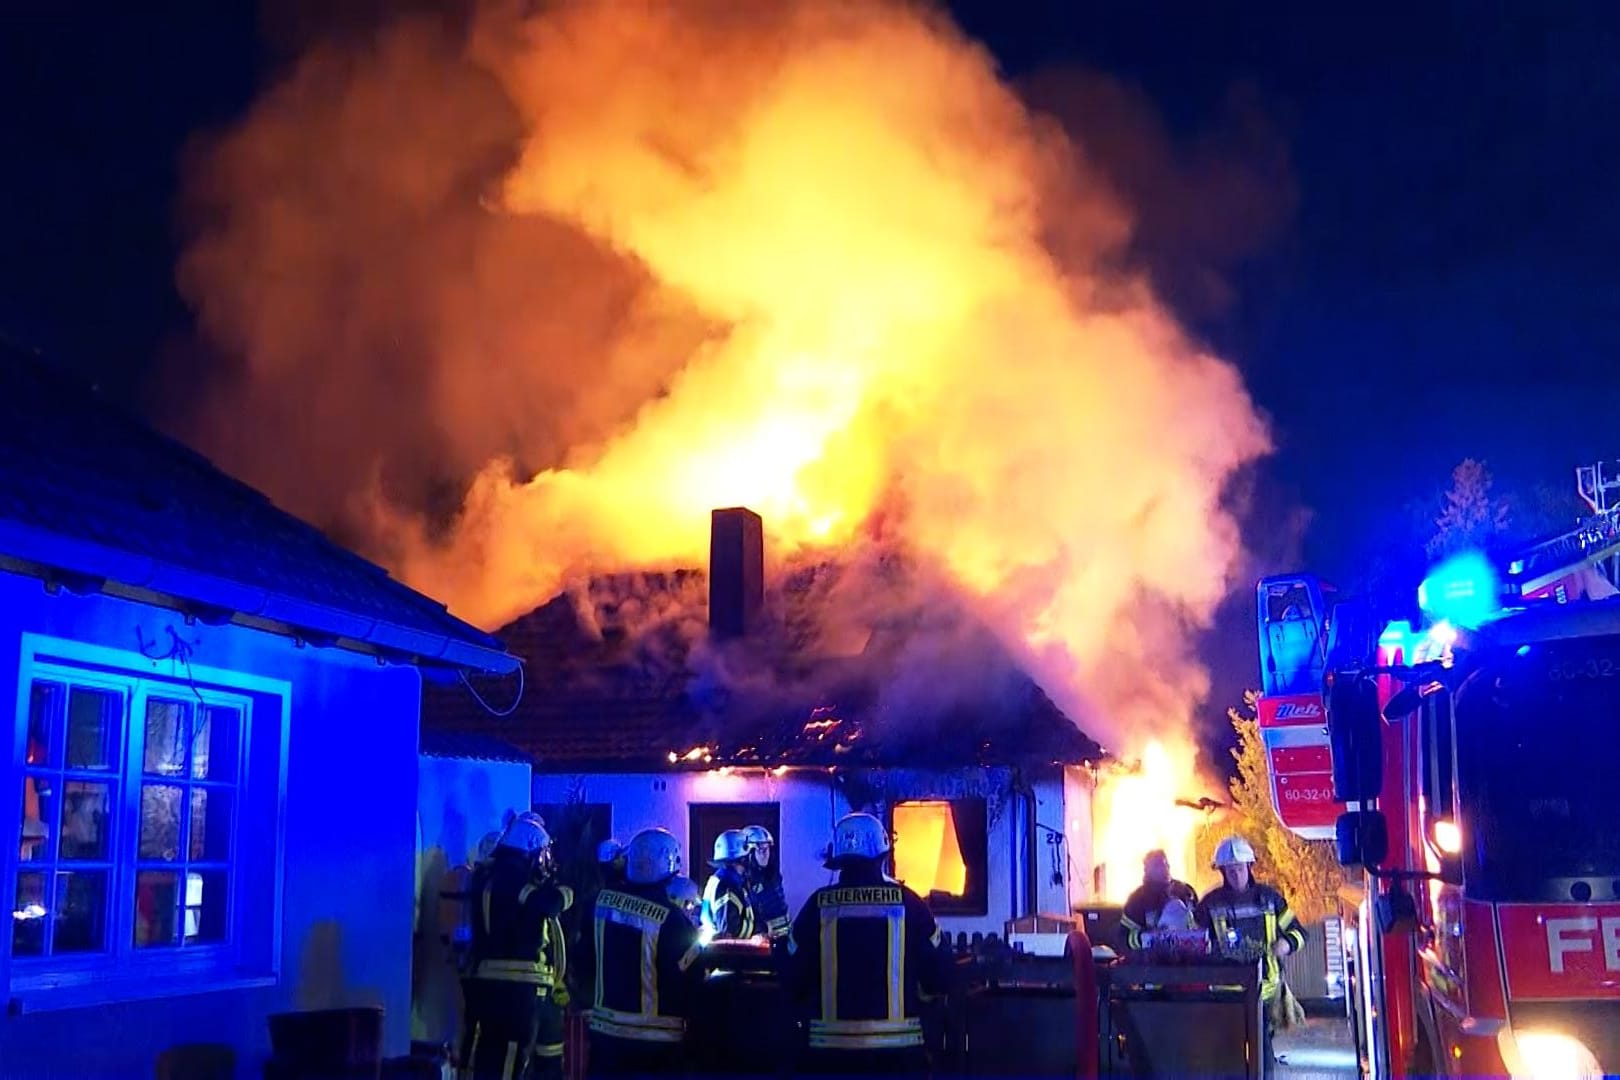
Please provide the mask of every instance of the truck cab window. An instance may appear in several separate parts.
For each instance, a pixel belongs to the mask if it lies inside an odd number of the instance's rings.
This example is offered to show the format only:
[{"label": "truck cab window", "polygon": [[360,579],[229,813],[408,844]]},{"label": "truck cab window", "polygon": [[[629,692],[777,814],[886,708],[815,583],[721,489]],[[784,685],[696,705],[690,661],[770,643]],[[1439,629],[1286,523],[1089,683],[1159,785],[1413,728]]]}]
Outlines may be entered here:
[{"label": "truck cab window", "polygon": [[1454,820],[1453,753],[1453,734],[1452,698],[1449,692],[1440,692],[1430,697],[1421,713],[1422,756],[1421,785],[1423,799],[1430,819]]}]

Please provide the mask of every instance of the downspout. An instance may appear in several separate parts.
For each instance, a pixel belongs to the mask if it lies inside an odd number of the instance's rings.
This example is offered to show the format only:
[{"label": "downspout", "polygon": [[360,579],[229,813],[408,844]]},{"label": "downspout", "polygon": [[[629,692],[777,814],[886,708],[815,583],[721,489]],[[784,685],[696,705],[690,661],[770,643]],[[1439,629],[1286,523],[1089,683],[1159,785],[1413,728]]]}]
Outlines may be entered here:
[{"label": "downspout", "polygon": [[1023,871],[1028,846],[1026,841],[1027,831],[1022,797],[1015,787],[1010,791],[1009,838],[1010,845],[1009,886],[1009,916],[1014,920],[1025,914],[1026,905],[1025,890],[1027,876]]},{"label": "downspout", "polygon": [[1029,916],[1038,915],[1040,849],[1036,799],[1033,788],[1029,787],[1024,791],[1022,800],[1025,808],[1025,852],[1024,877],[1026,906],[1023,914]]},{"label": "downspout", "polygon": [[1014,805],[1012,837],[1011,910],[1014,919],[1036,914],[1038,850],[1037,840],[1035,795],[1033,789],[1018,772],[1014,772],[1010,787]]}]

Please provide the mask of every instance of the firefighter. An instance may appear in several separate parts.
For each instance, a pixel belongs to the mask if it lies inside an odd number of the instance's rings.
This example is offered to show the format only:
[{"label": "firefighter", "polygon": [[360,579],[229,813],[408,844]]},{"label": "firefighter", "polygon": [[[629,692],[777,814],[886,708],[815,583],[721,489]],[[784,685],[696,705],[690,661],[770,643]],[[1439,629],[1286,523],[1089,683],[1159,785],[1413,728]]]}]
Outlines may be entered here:
[{"label": "firefighter", "polygon": [[811,1003],[805,1072],[814,1075],[926,1075],[928,1065],[921,1014],[924,995],[944,993],[949,963],[938,927],[922,898],[884,873],[891,842],[882,824],[872,814],[854,813],[838,821],[826,865],[840,874],[836,884],[818,889],[805,904],[792,925],[787,947],[788,985],[799,999]]},{"label": "firefighter", "polygon": [[550,837],[538,815],[528,812],[513,819],[501,836],[489,861],[475,872],[470,890],[473,900],[472,940],[466,989],[463,1077],[536,1078],[562,1076],[563,1012],[566,1007],[566,950],[559,916],[572,904],[572,890],[556,882]]},{"label": "firefighter", "polygon": [[702,917],[704,941],[719,939],[740,939],[754,936],[755,917],[745,874],[744,864],[748,856],[746,840],[741,830],[730,829],[722,832],[715,839],[710,863],[714,870],[706,885],[703,898]]},{"label": "firefighter", "polygon": [[1153,932],[1159,928],[1162,912],[1170,901],[1177,900],[1188,909],[1194,908],[1198,901],[1197,892],[1189,885],[1173,878],[1166,852],[1154,849],[1145,856],[1143,882],[1126,900],[1120,920],[1121,935],[1127,953],[1141,951],[1150,944]]},{"label": "firefighter", "polygon": [[694,881],[684,875],[671,878],[666,894],[670,903],[683,912],[696,928],[701,928],[702,893]]},{"label": "firefighter", "polygon": [[1265,1008],[1261,1061],[1268,1076],[1275,1066],[1272,1051],[1276,1007],[1284,1002],[1280,960],[1303,947],[1306,934],[1282,894],[1275,887],[1254,880],[1252,870],[1256,855],[1248,841],[1237,835],[1221,841],[1211,865],[1221,873],[1224,882],[1205,896],[1196,909],[1195,921],[1209,932],[1214,954],[1233,960],[1262,961],[1262,998]]},{"label": "firefighter", "polygon": [[791,927],[791,916],[786,899],[779,865],[774,859],[774,838],[768,829],[760,825],[750,825],[743,830],[747,858],[745,862],[745,877],[756,926],[762,928],[774,948],[784,947]]},{"label": "firefighter", "polygon": [[671,884],[683,867],[678,842],[666,829],[648,829],[637,834],[626,848],[626,885],[599,893],[594,914],[595,1004],[590,1018],[591,1038],[589,1068],[591,1076],[660,1074],[679,1072],[684,1063],[687,1024],[701,971],[697,964],[701,949],[696,926],[669,899]]}]

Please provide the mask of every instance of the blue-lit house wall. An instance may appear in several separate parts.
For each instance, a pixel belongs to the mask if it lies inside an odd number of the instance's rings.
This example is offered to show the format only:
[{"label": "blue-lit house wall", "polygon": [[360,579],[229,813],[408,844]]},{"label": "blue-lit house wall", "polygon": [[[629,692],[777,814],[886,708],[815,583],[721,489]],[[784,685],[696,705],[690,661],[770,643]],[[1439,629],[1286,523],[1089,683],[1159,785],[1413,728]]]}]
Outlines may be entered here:
[{"label": "blue-lit house wall", "polygon": [[0,867],[15,912],[0,936],[0,977],[9,1007],[0,1019],[0,1076],[150,1075],[156,1054],[181,1043],[224,1043],[236,1050],[239,1075],[259,1075],[269,1048],[267,1016],[280,1011],[359,1005],[383,1006],[386,1055],[407,1053],[410,1031],[421,675],[418,670],[235,625],[190,624],[176,612],[125,599],[47,591],[40,580],[0,570],[0,702],[14,712],[13,740],[5,744]]},{"label": "blue-lit house wall", "polygon": [[448,944],[443,940],[439,896],[448,869],[471,862],[482,837],[503,827],[505,814],[530,809],[531,766],[527,762],[470,759],[422,753],[419,764],[417,802],[419,841],[417,863],[417,917],[412,1002],[412,1038],[437,1044],[455,1040],[460,1029],[462,1005],[458,973]]}]

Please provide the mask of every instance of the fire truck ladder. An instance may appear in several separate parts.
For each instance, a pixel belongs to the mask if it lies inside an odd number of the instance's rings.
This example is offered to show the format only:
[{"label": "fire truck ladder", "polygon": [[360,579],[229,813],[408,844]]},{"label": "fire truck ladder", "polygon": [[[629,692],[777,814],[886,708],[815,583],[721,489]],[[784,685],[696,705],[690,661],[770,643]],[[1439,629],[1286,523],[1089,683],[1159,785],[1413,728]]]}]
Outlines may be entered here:
[{"label": "fire truck ladder", "polygon": [[[1620,508],[1620,462],[1607,462],[1576,469],[1577,491],[1595,515],[1607,515]],[[1620,553],[1611,553],[1602,569],[1610,583],[1620,587]]]},{"label": "fire truck ladder", "polygon": [[[1578,597],[1601,598],[1620,594],[1620,460],[1576,469],[1577,490],[1593,514],[1557,535],[1513,551],[1495,563],[1509,596],[1565,602]],[[1331,622],[1349,620],[1358,613],[1335,604],[1333,588],[1310,574],[1267,576],[1258,583],[1258,622],[1263,694],[1268,696],[1319,693],[1328,662],[1327,647]],[[1345,640],[1355,640],[1365,628],[1342,627]]]},{"label": "fire truck ladder", "polygon": [[[1607,586],[1606,595],[1620,590],[1620,461],[1578,468],[1576,472],[1578,494],[1593,511],[1592,515],[1563,533],[1518,551],[1507,565],[1507,582],[1519,596],[1530,596],[1587,567],[1595,568]],[[1558,595],[1554,599],[1564,602],[1564,596]]]}]

